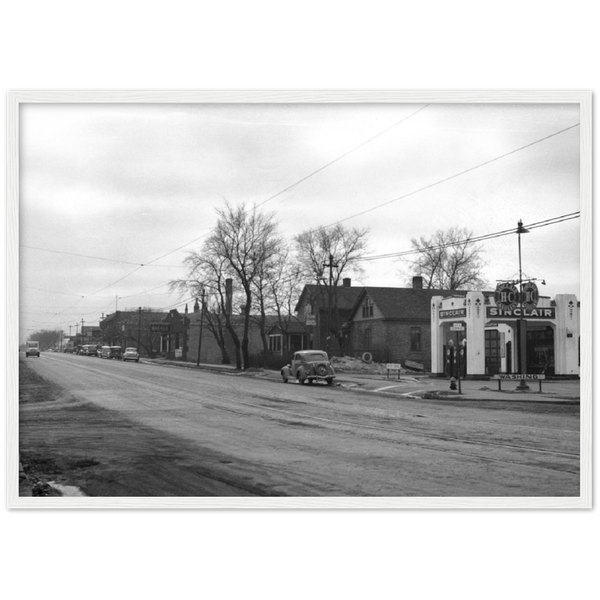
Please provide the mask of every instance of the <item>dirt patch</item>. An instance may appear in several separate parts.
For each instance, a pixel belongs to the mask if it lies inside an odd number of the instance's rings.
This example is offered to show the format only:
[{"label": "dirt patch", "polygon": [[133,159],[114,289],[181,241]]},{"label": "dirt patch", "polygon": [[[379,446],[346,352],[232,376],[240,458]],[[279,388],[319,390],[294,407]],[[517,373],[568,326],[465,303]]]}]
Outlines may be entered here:
[{"label": "dirt patch", "polygon": [[44,381],[24,360],[20,363],[20,393],[19,448],[22,471],[20,475],[20,496],[62,496],[49,482],[65,486],[76,486],[87,496],[118,497],[248,496],[261,494],[261,490],[241,487],[218,467],[228,463],[228,457],[190,444],[174,436],[158,432],[122,417],[119,413],[100,408],[92,403],[66,396],[61,388]]}]

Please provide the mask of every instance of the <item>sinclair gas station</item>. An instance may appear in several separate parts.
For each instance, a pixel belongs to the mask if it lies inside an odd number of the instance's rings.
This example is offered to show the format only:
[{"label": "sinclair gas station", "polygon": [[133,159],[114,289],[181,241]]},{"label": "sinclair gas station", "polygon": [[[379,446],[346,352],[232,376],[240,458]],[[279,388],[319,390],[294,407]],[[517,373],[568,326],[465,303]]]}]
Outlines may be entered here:
[{"label": "sinclair gas station", "polygon": [[[441,376],[455,376],[459,367],[461,377],[487,377],[502,374],[542,374],[546,376],[560,375],[574,377],[579,377],[579,338],[580,334],[579,303],[575,295],[558,295],[553,299],[546,297],[537,297],[531,302],[515,302],[519,297],[517,288],[500,287],[494,292],[469,292],[464,296],[434,296],[431,302],[431,323],[432,373]],[[455,364],[459,359],[460,367]]]},{"label": "sinclair gas station", "polygon": [[434,296],[431,301],[431,331],[432,373],[453,379],[470,378],[519,379],[521,389],[528,389],[526,381],[555,376],[578,378],[580,366],[580,305],[575,294],[561,294],[553,298],[540,296],[535,279],[524,277],[521,260],[521,235],[529,232],[520,220],[517,227],[519,268],[517,280],[499,280],[494,292],[470,292],[449,296]]}]

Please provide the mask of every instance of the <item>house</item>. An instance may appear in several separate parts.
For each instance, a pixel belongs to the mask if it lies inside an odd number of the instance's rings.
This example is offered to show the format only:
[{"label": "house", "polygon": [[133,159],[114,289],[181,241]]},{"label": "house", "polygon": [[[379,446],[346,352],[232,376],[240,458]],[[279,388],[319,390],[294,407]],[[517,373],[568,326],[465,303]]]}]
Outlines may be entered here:
[{"label": "house", "polygon": [[344,278],[342,286],[329,286],[318,284],[309,284],[305,285],[295,308],[298,320],[306,327],[308,345],[304,347],[325,350],[331,355],[343,355],[347,353],[346,348],[348,330],[343,327],[348,320],[358,297],[363,288],[359,287],[351,287],[351,278]]},{"label": "house", "polygon": [[267,331],[269,342],[269,351],[275,354],[281,355],[286,357],[290,356],[297,351],[309,348],[309,333],[306,325],[293,316],[282,322],[279,318],[271,325]]},{"label": "house", "polygon": [[422,277],[413,277],[413,288],[369,287],[362,288],[348,319],[349,335],[348,354],[358,356],[369,353],[374,361],[385,363],[416,363],[426,371],[431,370],[431,299],[437,296],[452,294],[462,298],[467,292],[429,289],[422,289]]}]

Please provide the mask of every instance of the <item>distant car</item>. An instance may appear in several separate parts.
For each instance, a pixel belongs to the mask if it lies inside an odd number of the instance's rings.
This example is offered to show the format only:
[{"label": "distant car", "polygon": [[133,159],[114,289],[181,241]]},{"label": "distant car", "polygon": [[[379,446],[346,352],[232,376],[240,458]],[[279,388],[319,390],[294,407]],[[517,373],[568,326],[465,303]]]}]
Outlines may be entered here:
[{"label": "distant car", "polygon": [[98,351],[98,358],[112,359],[110,358],[122,359],[122,354],[123,354],[121,346],[102,346]]},{"label": "distant car", "polygon": [[87,356],[97,356],[97,347],[94,345],[83,345],[80,354]]},{"label": "distant car", "polygon": [[121,360],[123,357],[123,351],[121,347],[119,346],[111,346],[110,349],[108,358]]},{"label": "distant car", "polygon": [[40,357],[39,341],[28,341],[26,344],[26,357],[33,356]]},{"label": "distant car", "polygon": [[293,356],[290,364],[283,367],[281,371],[283,382],[287,383],[289,379],[293,377],[297,379],[301,385],[307,382],[311,384],[315,381],[325,381],[329,386],[333,385],[335,373],[326,352],[319,350],[307,350],[296,352]]},{"label": "distant car", "polygon": [[109,358],[110,352],[110,346],[102,346],[98,351],[97,356],[102,359],[103,358]]},{"label": "distant car", "polygon": [[136,348],[132,347],[129,347],[125,349],[125,351],[122,356],[122,359],[124,362],[130,360],[134,361],[139,362],[139,356],[140,356]]}]

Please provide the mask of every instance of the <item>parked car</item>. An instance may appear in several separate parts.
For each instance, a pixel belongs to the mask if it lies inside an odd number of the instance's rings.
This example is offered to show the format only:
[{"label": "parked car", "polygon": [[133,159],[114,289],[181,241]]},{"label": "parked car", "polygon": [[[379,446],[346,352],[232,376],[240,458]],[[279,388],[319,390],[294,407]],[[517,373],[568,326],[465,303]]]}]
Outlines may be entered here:
[{"label": "parked car", "polygon": [[110,352],[110,346],[103,346],[99,348],[97,355],[100,358],[109,358]]},{"label": "parked car", "polygon": [[140,356],[136,348],[132,347],[128,347],[123,354],[122,358],[124,362],[128,360],[133,360],[137,362],[139,362],[139,356]]},{"label": "parked car", "polygon": [[86,356],[97,356],[97,349],[96,345],[84,345],[82,354]]},{"label": "parked car", "polygon": [[283,382],[287,383],[289,379],[293,377],[297,379],[301,385],[307,382],[311,384],[315,381],[325,381],[329,386],[333,385],[335,373],[326,352],[319,350],[305,350],[294,353],[290,364],[283,367],[281,371]]},{"label": "parked car", "polygon": [[121,346],[102,346],[98,352],[98,357],[102,359],[103,358],[108,359],[115,358],[121,360],[123,354]]},{"label": "parked car", "polygon": [[108,358],[121,360],[123,357],[123,351],[121,347],[119,346],[111,346],[110,349]]}]

